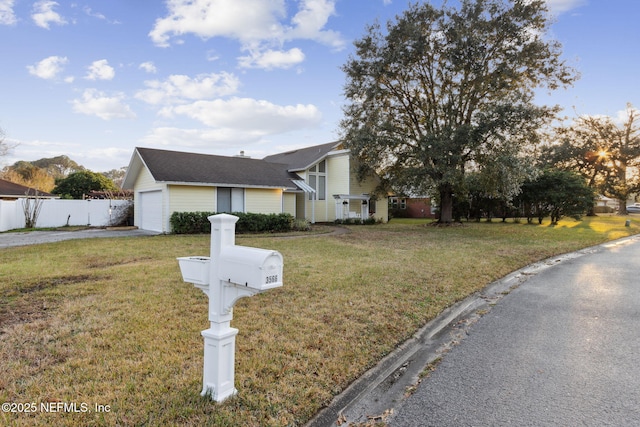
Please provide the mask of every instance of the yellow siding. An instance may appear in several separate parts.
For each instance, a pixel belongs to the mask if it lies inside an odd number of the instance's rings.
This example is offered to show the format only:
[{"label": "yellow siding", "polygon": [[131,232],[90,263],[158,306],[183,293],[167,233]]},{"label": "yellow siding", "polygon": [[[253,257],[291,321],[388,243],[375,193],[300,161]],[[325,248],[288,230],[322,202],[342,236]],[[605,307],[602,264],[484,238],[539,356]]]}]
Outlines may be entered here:
[{"label": "yellow siding", "polygon": [[350,171],[349,162],[349,154],[342,154],[337,156],[332,156],[327,159],[327,198],[333,198],[333,195],[338,194],[349,194]]},{"label": "yellow siding", "polygon": [[353,178],[350,184],[350,194],[358,195],[361,194],[371,194],[376,187],[378,183],[376,178],[372,177],[368,177],[364,179],[364,180],[360,182],[353,172]]},{"label": "yellow siding", "polygon": [[137,192],[156,189],[162,189],[164,184],[157,184],[150,173],[145,166],[143,167],[135,182],[134,187]]},{"label": "yellow siding", "polygon": [[169,210],[170,214],[174,212],[215,212],[215,187],[209,187],[183,186],[177,185],[172,185],[168,187],[169,191]]},{"label": "yellow siding", "polygon": [[284,193],[283,196],[284,200],[283,205],[283,213],[287,213],[295,217],[296,217],[296,193]]},{"label": "yellow siding", "polygon": [[282,213],[282,190],[278,189],[245,189],[245,211],[252,213],[261,213],[265,214],[278,213]]},{"label": "yellow siding", "polygon": [[350,156],[347,152],[338,155],[327,157],[327,201],[323,211],[325,218],[319,221],[324,221],[331,222],[336,220],[336,209],[334,195],[343,194],[349,194],[350,174]]},{"label": "yellow siding", "polygon": [[[315,200],[315,222],[329,222],[335,220],[335,213],[334,200],[332,196],[329,198],[332,200]],[[306,213],[307,219],[311,219],[313,210],[312,201],[307,201],[307,208]]]}]

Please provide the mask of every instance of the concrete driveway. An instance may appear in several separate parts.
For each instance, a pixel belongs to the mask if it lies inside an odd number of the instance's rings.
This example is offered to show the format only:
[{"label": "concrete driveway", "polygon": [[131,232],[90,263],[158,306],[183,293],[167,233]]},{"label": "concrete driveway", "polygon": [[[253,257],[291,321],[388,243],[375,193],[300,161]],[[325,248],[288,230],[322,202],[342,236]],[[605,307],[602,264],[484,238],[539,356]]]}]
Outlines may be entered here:
[{"label": "concrete driveway", "polygon": [[122,229],[104,229],[97,228],[75,231],[44,231],[0,233],[0,249],[3,248],[54,242],[73,239],[95,238],[108,237],[140,236],[151,235],[156,235],[159,233],[143,230],[126,228]]}]

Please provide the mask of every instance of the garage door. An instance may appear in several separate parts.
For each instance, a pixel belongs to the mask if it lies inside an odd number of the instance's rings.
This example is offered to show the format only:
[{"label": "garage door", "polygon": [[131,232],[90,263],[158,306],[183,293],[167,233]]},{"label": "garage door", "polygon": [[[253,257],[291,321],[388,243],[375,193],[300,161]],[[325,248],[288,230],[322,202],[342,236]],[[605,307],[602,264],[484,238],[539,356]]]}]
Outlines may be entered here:
[{"label": "garage door", "polygon": [[140,201],[139,206],[140,210],[139,214],[140,222],[139,228],[152,231],[163,232],[162,221],[163,223],[162,208],[162,191],[152,191],[150,192],[146,192],[140,193]]}]

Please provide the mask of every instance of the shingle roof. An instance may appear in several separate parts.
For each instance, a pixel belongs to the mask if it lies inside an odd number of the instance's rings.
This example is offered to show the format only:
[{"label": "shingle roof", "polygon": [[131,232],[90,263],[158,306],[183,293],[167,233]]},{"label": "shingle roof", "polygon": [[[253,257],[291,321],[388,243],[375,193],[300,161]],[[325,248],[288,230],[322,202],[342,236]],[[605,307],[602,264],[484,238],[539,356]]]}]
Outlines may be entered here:
[{"label": "shingle roof", "polygon": [[298,171],[307,169],[315,163],[323,158],[331,151],[341,144],[341,142],[333,142],[324,144],[290,151],[265,157],[264,160],[268,162],[286,164],[289,171]]},{"label": "shingle roof", "polygon": [[[24,197],[28,194],[30,196],[35,196],[37,190],[18,184],[2,179],[0,179],[0,197]],[[57,197],[52,194],[45,192],[38,191],[37,194],[43,197]]]},{"label": "shingle roof", "polygon": [[231,157],[203,154],[144,148],[137,147],[136,150],[156,181],[161,182],[214,184],[218,185],[284,188],[296,188],[291,179],[300,179],[297,175],[288,172],[286,165],[273,163],[262,160],[239,157]]}]

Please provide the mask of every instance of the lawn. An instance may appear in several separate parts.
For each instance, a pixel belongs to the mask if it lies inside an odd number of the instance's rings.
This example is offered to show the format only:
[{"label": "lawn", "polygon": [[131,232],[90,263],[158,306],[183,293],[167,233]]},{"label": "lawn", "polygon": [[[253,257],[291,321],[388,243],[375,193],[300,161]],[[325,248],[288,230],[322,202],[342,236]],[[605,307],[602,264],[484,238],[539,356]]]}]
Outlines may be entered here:
[{"label": "lawn", "polygon": [[351,233],[335,236],[316,234],[306,237],[237,236],[236,244],[279,250],[285,259],[284,286],[236,303],[232,325],[240,330],[236,343],[236,396],[219,405],[201,397],[203,340],[199,331],[208,328],[206,296],[192,285],[182,282],[176,256],[209,255],[209,236],[166,235],[147,237],[77,240],[0,250],[0,402],[15,402],[14,409],[37,409],[30,413],[0,413],[0,423],[18,426],[57,425],[75,426],[102,425],[280,426],[302,425],[350,383],[445,308],[512,271],[540,259],[640,232],[640,221],[632,218],[630,227],[625,227],[626,218],[612,216],[563,221],[557,226],[508,223],[470,223],[449,227],[427,227],[423,221],[402,220],[383,225],[350,227]]}]

